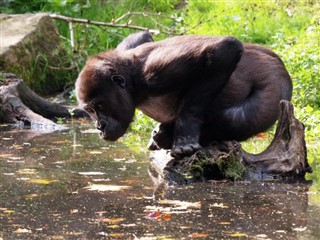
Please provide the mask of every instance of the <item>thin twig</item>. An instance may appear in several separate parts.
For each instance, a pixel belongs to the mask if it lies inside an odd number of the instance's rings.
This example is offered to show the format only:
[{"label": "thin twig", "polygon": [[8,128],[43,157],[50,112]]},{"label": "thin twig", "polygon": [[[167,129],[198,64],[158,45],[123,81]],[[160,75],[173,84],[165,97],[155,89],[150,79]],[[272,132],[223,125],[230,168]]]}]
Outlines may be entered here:
[{"label": "thin twig", "polygon": [[160,32],[160,30],[155,29],[151,29],[144,27],[134,25],[126,24],[107,23],[106,22],[92,21],[87,19],[73,18],[55,14],[50,14],[50,17],[56,19],[62,20],[68,22],[87,24],[95,25],[100,26],[116,27],[121,28],[127,28],[150,32],[152,34],[158,35]]},{"label": "thin twig", "polygon": [[112,21],[112,22],[116,23],[120,21],[129,16],[134,15],[141,15],[145,17],[148,16],[155,16],[163,18],[167,18],[179,23],[181,22],[181,19],[179,18],[171,17],[173,16],[163,15],[163,14],[159,12],[159,13],[142,12],[132,12],[130,11],[128,12],[116,19]]},{"label": "thin twig", "polygon": [[74,34],[73,23],[71,20],[69,23],[70,38],[70,39],[72,51],[76,50],[75,49]]}]

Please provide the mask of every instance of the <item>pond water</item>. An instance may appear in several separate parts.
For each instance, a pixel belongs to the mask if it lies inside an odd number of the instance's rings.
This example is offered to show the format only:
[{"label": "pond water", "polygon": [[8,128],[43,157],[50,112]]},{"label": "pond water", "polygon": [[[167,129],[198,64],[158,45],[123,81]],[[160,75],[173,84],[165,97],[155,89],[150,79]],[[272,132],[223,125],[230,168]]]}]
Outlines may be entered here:
[{"label": "pond water", "polygon": [[311,184],[301,183],[293,183],[289,184],[272,182],[208,182],[167,188],[158,199],[153,198],[154,185],[148,174],[149,161],[146,147],[138,142],[128,145],[123,142],[113,143],[102,141],[91,127],[82,124],[69,131],[41,134],[25,130],[19,130],[4,126],[0,127],[0,239],[152,239],[320,239],[320,194],[317,180]]}]

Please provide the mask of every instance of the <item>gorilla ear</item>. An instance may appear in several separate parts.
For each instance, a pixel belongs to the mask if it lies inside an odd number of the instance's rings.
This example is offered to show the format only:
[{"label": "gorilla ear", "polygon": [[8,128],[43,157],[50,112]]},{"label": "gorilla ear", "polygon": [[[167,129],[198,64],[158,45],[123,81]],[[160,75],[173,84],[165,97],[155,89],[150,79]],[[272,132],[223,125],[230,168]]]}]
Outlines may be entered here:
[{"label": "gorilla ear", "polygon": [[118,85],[123,88],[126,86],[126,82],[125,78],[121,75],[112,75],[111,78],[112,82]]}]

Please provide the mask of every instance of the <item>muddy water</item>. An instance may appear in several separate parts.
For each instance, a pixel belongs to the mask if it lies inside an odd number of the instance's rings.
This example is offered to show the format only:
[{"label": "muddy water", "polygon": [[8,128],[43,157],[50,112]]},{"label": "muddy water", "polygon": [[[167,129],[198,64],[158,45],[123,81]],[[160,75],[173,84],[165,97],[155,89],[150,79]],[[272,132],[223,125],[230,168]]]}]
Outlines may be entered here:
[{"label": "muddy water", "polygon": [[91,130],[91,126],[80,125],[70,131],[45,134],[33,133],[27,130],[16,130],[3,126],[0,131],[0,239],[193,239],[320,239],[320,193],[317,181],[310,184],[300,183],[288,184],[269,182],[248,183],[244,182],[209,182],[169,188],[157,199],[153,198],[153,183],[148,174],[148,153],[143,145],[136,141],[129,145],[123,142],[115,143],[104,142]]}]

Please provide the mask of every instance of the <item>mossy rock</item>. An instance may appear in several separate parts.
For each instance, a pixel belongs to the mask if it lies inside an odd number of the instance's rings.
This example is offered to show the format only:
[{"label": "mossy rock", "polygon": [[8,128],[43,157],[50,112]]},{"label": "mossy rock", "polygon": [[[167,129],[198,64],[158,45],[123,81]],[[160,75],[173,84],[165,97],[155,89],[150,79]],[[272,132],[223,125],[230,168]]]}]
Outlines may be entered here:
[{"label": "mossy rock", "polygon": [[41,13],[39,14],[20,14],[14,15],[0,14],[0,21],[2,25],[2,44],[0,47],[0,71],[5,72],[13,72],[24,80],[31,89],[40,94],[48,94],[56,92],[62,88],[68,79],[75,77],[75,73],[66,68],[71,64],[66,49],[62,46],[55,24],[48,14]]}]

